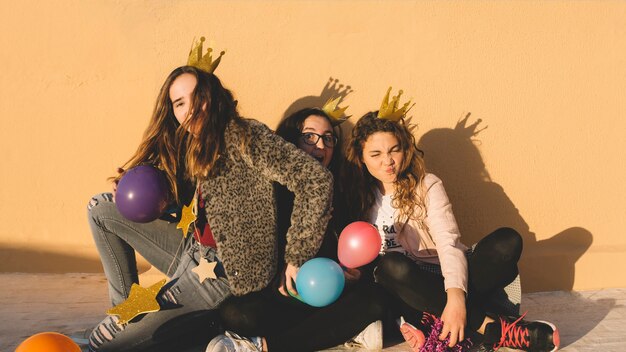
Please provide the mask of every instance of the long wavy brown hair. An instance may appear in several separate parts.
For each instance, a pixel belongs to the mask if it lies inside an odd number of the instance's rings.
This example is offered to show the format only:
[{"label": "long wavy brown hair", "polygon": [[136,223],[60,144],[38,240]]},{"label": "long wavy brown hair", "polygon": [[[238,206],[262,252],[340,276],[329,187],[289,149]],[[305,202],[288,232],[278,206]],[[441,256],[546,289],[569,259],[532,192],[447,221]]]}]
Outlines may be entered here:
[{"label": "long wavy brown hair", "polygon": [[363,162],[363,147],[370,136],[379,132],[388,132],[393,134],[398,140],[403,157],[395,183],[395,189],[392,199],[392,206],[399,211],[399,221],[405,223],[410,220],[414,220],[423,225],[426,214],[425,198],[426,192],[423,182],[425,174],[425,164],[422,157],[422,152],[417,148],[414,136],[409,130],[403,121],[398,122],[377,118],[377,112],[371,112],[366,114],[357,122],[352,131],[351,139],[347,145],[345,167],[342,171],[342,194],[351,200],[345,203],[350,205],[347,211],[350,221],[367,220],[368,212],[375,202],[375,191],[380,183],[368,171]]},{"label": "long wavy brown hair", "polygon": [[[225,131],[231,121],[235,123],[234,128],[247,128],[236,109],[237,104],[231,92],[223,86],[216,76],[191,66],[182,66],[173,70],[162,85],[148,126],[136,152],[122,167],[127,170],[141,164],[151,164],[164,171],[170,187],[170,201],[178,199],[177,174],[191,180],[204,179],[215,175],[218,171],[219,159],[225,148]],[[182,125],[176,119],[169,93],[171,85],[180,76],[187,73],[196,77],[197,84],[192,94],[191,104],[188,115]],[[112,178],[118,181],[122,174]],[[241,146],[245,145],[247,141],[241,140]],[[248,137],[248,132],[241,134]],[[194,133],[188,133],[192,128]]]}]

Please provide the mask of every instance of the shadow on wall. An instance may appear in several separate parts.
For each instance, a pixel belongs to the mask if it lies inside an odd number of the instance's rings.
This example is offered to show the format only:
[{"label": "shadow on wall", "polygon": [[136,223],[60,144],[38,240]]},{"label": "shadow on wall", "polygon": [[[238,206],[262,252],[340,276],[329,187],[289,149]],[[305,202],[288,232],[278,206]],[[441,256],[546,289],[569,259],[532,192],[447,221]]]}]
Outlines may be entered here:
[{"label": "shadow on wall", "polygon": [[[96,257],[92,258],[87,256],[64,254],[37,249],[19,248],[0,245],[0,272],[45,273],[68,273],[72,272],[95,273],[103,273],[101,261]],[[311,95],[300,98],[293,102],[284,112],[283,119],[293,113],[304,108],[315,107],[321,108],[329,99],[340,97],[342,101],[349,94],[353,92],[351,86],[340,83],[338,79],[330,77],[323,87],[318,96]],[[139,272],[143,273],[150,268],[150,264],[137,253],[137,263]],[[342,131],[348,131],[352,128],[347,122],[341,125]]]},{"label": "shadow on wall", "polygon": [[[103,273],[101,262],[97,257],[91,258],[86,256],[65,254],[50,252],[44,250],[6,247],[0,247],[0,258],[3,258],[0,262],[0,272],[42,273],[68,273],[72,272],[91,273]],[[142,258],[138,258],[138,269],[140,273],[148,270],[151,266]]]},{"label": "shadow on wall", "polygon": [[322,89],[321,93],[317,96],[308,96],[302,97],[294,101],[285,111],[281,120],[281,121],[292,114],[302,109],[315,107],[320,108],[329,100],[340,97],[340,106],[343,100],[353,91],[350,85],[344,85],[338,81],[340,80],[330,77]]},{"label": "shadow on wall", "polygon": [[[340,98],[339,105],[342,107],[346,105],[345,100],[348,95],[354,92],[351,86],[341,83],[338,79],[330,77],[322,89],[321,93],[317,96],[305,96],[297,99],[286,109],[280,121],[281,121],[298,111],[307,108],[314,108],[312,107],[322,108],[325,103],[331,99]],[[339,128],[340,138],[344,144],[346,141],[346,136],[348,136],[354,125],[354,122],[347,120],[341,124]],[[347,117],[350,117],[349,111],[347,111]]]},{"label": "shadow on wall", "polygon": [[[564,230],[548,239],[539,241],[501,186],[494,182],[488,172],[473,138],[487,127],[479,129],[480,119],[468,126],[469,113],[453,128],[434,129],[424,134],[417,144],[425,153],[425,160],[428,170],[442,179],[455,213],[464,243],[470,245],[477,242],[484,236],[501,227],[510,227],[516,229],[524,239],[524,250],[519,266],[524,292],[563,290],[572,290],[575,276],[575,263],[589,248],[593,239],[592,234],[584,228],[572,227]],[[521,178],[523,176],[523,168],[519,166]]]}]

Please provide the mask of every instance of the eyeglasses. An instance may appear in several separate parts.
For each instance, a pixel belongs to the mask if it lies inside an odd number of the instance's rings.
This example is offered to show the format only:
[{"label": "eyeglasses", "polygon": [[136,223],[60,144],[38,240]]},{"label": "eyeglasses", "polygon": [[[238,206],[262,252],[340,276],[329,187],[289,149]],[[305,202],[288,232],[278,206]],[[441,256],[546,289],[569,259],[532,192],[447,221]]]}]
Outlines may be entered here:
[{"label": "eyeglasses", "polygon": [[305,144],[310,145],[316,145],[321,137],[324,145],[329,148],[333,148],[337,144],[338,140],[337,136],[331,134],[327,134],[321,135],[316,133],[310,132],[302,133],[300,137]]}]

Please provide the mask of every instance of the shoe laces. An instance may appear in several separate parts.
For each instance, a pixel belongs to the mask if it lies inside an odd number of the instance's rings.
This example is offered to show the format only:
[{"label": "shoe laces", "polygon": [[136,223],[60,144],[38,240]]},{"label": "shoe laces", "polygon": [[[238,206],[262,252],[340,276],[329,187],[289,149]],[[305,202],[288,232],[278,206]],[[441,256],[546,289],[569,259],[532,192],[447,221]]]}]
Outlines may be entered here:
[{"label": "shoe laces", "polygon": [[528,348],[530,344],[529,337],[529,332],[527,327],[517,326],[518,322],[522,321],[526,313],[525,313],[516,320],[511,323],[500,317],[501,329],[501,338],[498,344],[493,348],[496,350],[501,347],[510,347],[518,349]]}]

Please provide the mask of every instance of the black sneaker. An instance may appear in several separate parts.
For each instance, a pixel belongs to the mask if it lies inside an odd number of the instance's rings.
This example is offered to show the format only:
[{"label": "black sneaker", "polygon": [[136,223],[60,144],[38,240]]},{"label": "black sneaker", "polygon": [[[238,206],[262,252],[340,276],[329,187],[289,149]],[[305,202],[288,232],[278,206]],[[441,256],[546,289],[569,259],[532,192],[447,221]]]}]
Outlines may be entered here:
[{"label": "black sneaker", "polygon": [[560,343],[559,334],[555,325],[551,323],[543,321],[526,321],[522,320],[524,315],[518,318],[510,317],[500,317],[501,337],[499,342],[494,345],[494,350],[503,347],[507,347],[520,350],[534,352],[552,352],[558,350]]}]

